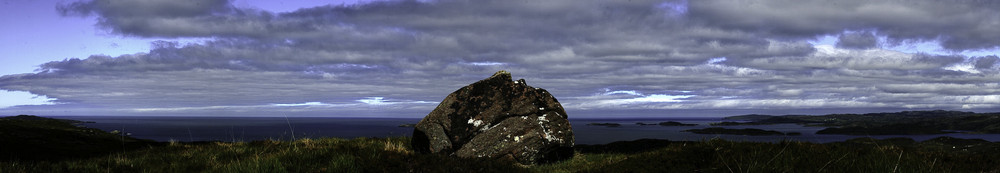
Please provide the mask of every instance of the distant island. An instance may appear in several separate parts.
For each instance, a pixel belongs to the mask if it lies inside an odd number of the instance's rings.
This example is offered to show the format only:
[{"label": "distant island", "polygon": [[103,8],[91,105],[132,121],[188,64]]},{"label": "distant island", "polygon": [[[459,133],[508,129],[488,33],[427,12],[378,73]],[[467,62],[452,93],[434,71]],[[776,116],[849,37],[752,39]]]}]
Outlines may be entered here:
[{"label": "distant island", "polygon": [[712,128],[696,129],[690,129],[685,131],[694,133],[699,134],[721,134],[740,135],[757,136],[780,135],[787,135],[791,136],[798,135],[802,134],[797,132],[784,133],[777,131],[757,129],[752,128],[738,129],[733,129],[713,127]]},{"label": "distant island", "polygon": [[[647,123],[639,122],[635,123],[636,125],[643,126],[651,125],[668,126],[695,126],[698,124],[687,124],[674,121],[665,121],[667,122],[662,122],[654,124],[655,123]],[[592,126],[596,126],[615,127],[619,127],[622,125],[618,123],[589,123],[587,125]]]},{"label": "distant island", "polygon": [[664,122],[661,122],[657,124],[653,124],[637,123],[639,125],[652,125],[669,126],[695,126],[698,124],[687,124],[674,121],[668,121]]},{"label": "distant island", "polygon": [[1000,133],[1000,113],[980,113],[953,111],[937,110],[933,111],[907,111],[891,113],[845,114],[833,114],[817,116],[809,115],[786,115],[782,116],[762,115],[746,115],[726,117],[724,122],[712,123],[713,126],[754,125],[785,124],[801,124],[809,126],[820,126],[829,128],[818,131],[817,134],[875,135],[911,135],[957,133],[986,133],[995,134]]},{"label": "distant island", "polygon": [[614,123],[590,123],[586,125],[597,126],[614,127],[620,127],[621,125],[622,124]]}]

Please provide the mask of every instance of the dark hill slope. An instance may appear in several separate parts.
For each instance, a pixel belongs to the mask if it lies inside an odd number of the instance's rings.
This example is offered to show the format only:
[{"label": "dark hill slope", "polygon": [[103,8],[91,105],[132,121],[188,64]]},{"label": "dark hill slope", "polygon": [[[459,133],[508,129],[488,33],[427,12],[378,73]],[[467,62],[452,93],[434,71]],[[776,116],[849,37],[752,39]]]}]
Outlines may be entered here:
[{"label": "dark hill slope", "polygon": [[59,160],[71,158],[82,158],[134,149],[156,144],[158,143],[147,140],[142,140],[110,133],[97,129],[76,126],[81,121],[56,119],[27,115],[18,115],[20,116],[4,117],[0,118],[0,161],[5,160]]}]

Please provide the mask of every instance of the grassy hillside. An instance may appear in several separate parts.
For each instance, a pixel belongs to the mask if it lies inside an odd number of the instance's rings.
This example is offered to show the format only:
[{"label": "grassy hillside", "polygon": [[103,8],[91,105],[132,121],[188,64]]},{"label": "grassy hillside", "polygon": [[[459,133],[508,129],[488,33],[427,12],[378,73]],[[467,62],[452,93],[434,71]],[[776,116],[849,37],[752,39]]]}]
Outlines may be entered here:
[{"label": "grassy hillside", "polygon": [[136,139],[118,134],[109,133],[98,129],[79,127],[80,121],[55,119],[25,115],[0,118],[0,161],[11,160],[56,160],[78,158],[86,158],[111,152],[126,151],[158,144],[148,140]]},{"label": "grassy hillside", "polygon": [[1000,133],[1000,113],[981,113],[935,110],[937,111],[909,111],[886,113],[848,114],[833,114],[817,116],[805,115],[786,115],[782,116],[754,115],[733,116],[724,119],[729,120],[748,121],[750,122],[721,122],[711,124],[718,126],[745,125],[758,125],[792,123],[805,124],[813,126],[824,126],[831,127],[818,132],[818,134],[878,135],[901,135],[959,133],[990,133],[995,134]]},{"label": "grassy hillside", "polygon": [[265,141],[242,143],[215,142],[211,143],[176,143],[163,146],[110,154],[90,158],[58,161],[10,161],[0,162],[0,170],[15,172],[198,172],[468,172],[636,172],[855,172],[863,171],[888,172],[975,172],[1000,170],[1000,159],[996,144],[971,150],[964,145],[956,146],[937,141],[917,143],[903,139],[887,140],[858,139],[850,142],[831,144],[818,144],[795,142],[767,143],[713,140],[694,142],[679,142],[648,140],[644,141],[620,142],[615,144],[579,147],[576,156],[570,160],[547,165],[525,166],[502,160],[480,159],[464,159],[432,154],[415,154],[407,147],[409,139],[401,137],[384,139],[374,138],[342,139],[335,138],[305,139],[289,142]]},{"label": "grassy hillside", "polygon": [[[895,139],[879,140],[863,138],[838,143],[820,144],[797,142],[764,143],[712,140],[691,142],[658,140],[642,140],[610,143],[605,145],[580,145],[574,158],[551,164],[527,166],[504,160],[486,159],[465,159],[433,154],[416,154],[409,147],[409,137],[367,138],[345,139],[334,138],[304,139],[293,141],[162,143],[125,150],[109,150],[102,154],[66,159],[42,160],[0,160],[0,172],[981,172],[1000,171],[1000,144],[977,140],[941,138],[920,142],[907,139]],[[66,143],[64,138],[46,138],[53,142]],[[65,146],[72,149],[76,145]]]}]

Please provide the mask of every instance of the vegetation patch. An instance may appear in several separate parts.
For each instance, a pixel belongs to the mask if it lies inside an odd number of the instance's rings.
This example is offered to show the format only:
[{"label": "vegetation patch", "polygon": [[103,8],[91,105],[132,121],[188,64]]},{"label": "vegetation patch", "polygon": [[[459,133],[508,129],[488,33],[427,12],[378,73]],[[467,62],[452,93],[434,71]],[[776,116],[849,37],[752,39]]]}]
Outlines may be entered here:
[{"label": "vegetation patch", "polygon": [[736,120],[745,122],[726,121],[711,124],[715,126],[752,125],[787,124],[789,123],[830,127],[816,133],[821,134],[873,135],[910,135],[956,133],[1000,133],[1000,113],[981,113],[935,110],[937,111],[909,111],[889,113],[849,114],[832,114],[819,116],[803,115],[787,115],[781,116],[759,115],[748,115],[728,117],[724,120]]},{"label": "vegetation patch", "polygon": [[[701,141],[676,141],[649,139],[617,142],[600,145],[576,145],[574,158],[558,162],[536,165],[523,165],[504,159],[476,158],[460,158],[444,155],[414,153],[408,137],[343,139],[337,138],[301,139],[294,141],[208,142],[143,143],[141,147],[122,147],[121,140],[103,147],[109,148],[92,155],[79,155],[68,153],[50,153],[45,157],[26,157],[34,153],[19,152],[8,157],[13,159],[0,160],[0,172],[993,172],[1000,171],[1000,144],[983,140],[942,137],[920,142],[905,138],[879,139],[861,138],[840,142],[823,144],[787,141],[774,143],[760,142],[737,142],[714,139]],[[78,143],[71,140],[107,140],[105,131],[88,136],[83,132],[79,138],[59,138],[37,135],[38,140],[54,144],[37,146],[43,149],[58,147],[69,149],[84,149],[90,145],[60,145]],[[34,122],[31,128],[23,127],[13,129],[60,128],[64,131],[77,132],[84,129],[66,122],[58,123]],[[21,133],[4,129],[3,133]],[[124,138],[111,134],[116,139]]]}]

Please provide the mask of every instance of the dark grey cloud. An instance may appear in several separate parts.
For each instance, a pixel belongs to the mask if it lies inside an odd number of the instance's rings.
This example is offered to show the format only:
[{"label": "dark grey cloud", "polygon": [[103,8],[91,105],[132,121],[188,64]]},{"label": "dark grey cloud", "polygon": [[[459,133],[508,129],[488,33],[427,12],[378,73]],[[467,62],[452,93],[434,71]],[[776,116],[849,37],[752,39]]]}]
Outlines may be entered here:
[{"label": "dark grey cloud", "polygon": [[875,48],[878,43],[878,39],[873,33],[869,32],[857,32],[855,33],[845,33],[840,35],[837,42],[836,46],[843,48],[854,49],[864,49]]},{"label": "dark grey cloud", "polygon": [[185,17],[193,17],[209,15],[216,13],[223,13],[235,10],[230,4],[229,0],[189,0],[167,1],[123,1],[101,0],[95,0],[93,1],[81,1],[62,4],[56,7],[59,12],[64,15],[88,15],[95,14],[105,18],[140,17],[166,18]]},{"label": "dark grey cloud", "polygon": [[98,16],[97,26],[107,29],[114,33],[126,35],[149,37],[209,37],[215,35],[239,36],[250,35],[281,26],[269,25],[266,21],[273,17],[271,13],[250,9],[238,9],[233,7],[228,0],[211,0],[207,1],[193,0],[165,1],[129,1],[96,0],[92,1],[80,1],[62,4],[56,7],[57,11],[64,16],[87,16],[94,15]]},{"label": "dark grey cloud", "polygon": [[984,70],[994,68],[997,64],[998,61],[1000,61],[1000,57],[996,56],[997,55],[994,55],[990,56],[981,57],[973,58],[976,60],[974,66],[977,69],[982,69]]},{"label": "dark grey cloud", "polygon": [[[745,50],[765,50],[769,42],[751,35],[683,25],[683,20],[666,17],[670,11],[658,6],[666,1],[631,1],[627,2],[601,1],[582,2],[564,1],[531,2],[479,1],[473,3],[461,1],[435,1],[431,3],[412,1],[381,1],[358,5],[321,6],[288,13],[276,14],[250,9],[237,9],[223,3],[213,8],[185,9],[188,13],[164,15],[122,15],[136,10],[113,5],[100,1],[85,1],[59,7],[64,14],[98,14],[101,20],[98,25],[120,34],[147,37],[247,37],[261,41],[294,42],[297,48],[366,50],[371,48],[388,49],[414,49],[406,53],[429,53],[433,56],[459,57],[471,61],[496,58],[495,53],[529,56],[568,46],[588,46],[578,49],[580,54],[604,60],[636,60],[639,55],[645,61],[695,64],[713,57],[742,56]],[[786,51],[809,52],[809,47]],[[762,51],[755,56],[772,55]],[[165,8],[184,8],[187,6],[170,6]]]},{"label": "dark grey cloud", "polygon": [[1000,16],[996,15],[996,9],[1000,9],[1000,1],[965,0],[946,1],[930,0],[903,1],[891,0],[843,0],[837,1],[813,0],[700,0],[690,1],[689,18],[701,24],[736,30],[773,35],[779,37],[812,37],[816,35],[835,35],[846,30],[874,30],[880,35],[896,41],[923,41],[940,39],[943,47],[952,50],[967,50],[996,48],[1000,43]]},{"label": "dark grey cloud", "polygon": [[[233,7],[228,1],[144,1],[140,3],[98,0],[66,3],[57,8],[64,15],[95,15],[98,26],[116,34],[135,37],[164,38],[207,38],[204,43],[182,44],[165,41],[153,42],[151,51],[119,56],[94,55],[41,64],[38,73],[1,76],[0,89],[29,92],[57,99],[60,104],[48,106],[84,111],[155,114],[187,113],[206,114],[222,112],[271,114],[289,112],[320,114],[364,113],[373,110],[399,111],[413,117],[431,110],[435,103],[454,90],[504,68],[533,86],[549,89],[571,111],[661,110],[796,109],[988,109],[1000,104],[999,76],[996,56],[976,57],[901,52],[877,47],[877,37],[886,37],[889,42],[940,40],[947,49],[960,50],[996,47],[998,43],[964,37],[997,38],[989,33],[997,12],[983,10],[994,4],[962,1],[939,9],[929,9],[940,1],[906,3],[893,1],[794,1],[603,1],[381,1],[355,5],[327,5],[283,13]],[[808,41],[824,35],[840,35],[838,45],[812,45]],[[39,106],[14,108],[9,110],[39,110]]]}]

